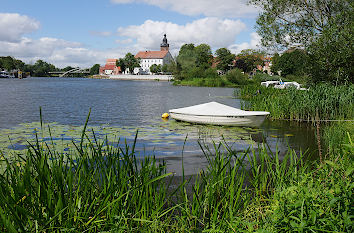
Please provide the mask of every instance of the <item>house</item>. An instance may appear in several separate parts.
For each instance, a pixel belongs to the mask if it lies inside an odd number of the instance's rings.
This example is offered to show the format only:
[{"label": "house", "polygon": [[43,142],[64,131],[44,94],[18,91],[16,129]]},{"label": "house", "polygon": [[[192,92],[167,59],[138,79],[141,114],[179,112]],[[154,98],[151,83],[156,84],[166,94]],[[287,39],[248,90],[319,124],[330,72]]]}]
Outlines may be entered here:
[{"label": "house", "polygon": [[135,57],[140,59],[140,68],[138,68],[134,69],[134,73],[137,74],[151,74],[150,69],[150,67],[154,64],[164,66],[162,65],[168,64],[173,60],[172,56],[169,51],[169,45],[167,41],[166,34],[165,34],[161,44],[160,45],[160,51],[141,51],[136,54]]},{"label": "house", "polygon": [[118,66],[116,66],[117,59],[107,59],[106,62],[105,66],[100,67],[99,72],[100,75],[117,75],[121,73],[121,68]]},{"label": "house", "polygon": [[271,74],[271,72],[272,60],[270,56],[265,56],[267,57],[262,57],[262,59],[264,63],[264,64],[262,67],[261,65],[257,65],[257,69],[260,71],[265,72],[269,74]]}]

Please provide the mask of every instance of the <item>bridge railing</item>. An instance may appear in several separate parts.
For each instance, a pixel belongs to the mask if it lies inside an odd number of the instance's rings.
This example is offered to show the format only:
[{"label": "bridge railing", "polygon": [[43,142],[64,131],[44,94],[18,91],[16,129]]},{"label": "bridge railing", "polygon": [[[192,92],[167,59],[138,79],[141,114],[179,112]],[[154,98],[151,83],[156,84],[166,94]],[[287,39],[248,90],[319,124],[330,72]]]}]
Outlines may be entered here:
[{"label": "bridge railing", "polygon": [[61,71],[47,72],[50,74],[58,74],[60,78],[61,77],[64,77],[69,74],[80,73],[85,74],[89,74],[90,72],[88,68],[81,68],[77,67],[75,68],[74,68],[68,71]]}]

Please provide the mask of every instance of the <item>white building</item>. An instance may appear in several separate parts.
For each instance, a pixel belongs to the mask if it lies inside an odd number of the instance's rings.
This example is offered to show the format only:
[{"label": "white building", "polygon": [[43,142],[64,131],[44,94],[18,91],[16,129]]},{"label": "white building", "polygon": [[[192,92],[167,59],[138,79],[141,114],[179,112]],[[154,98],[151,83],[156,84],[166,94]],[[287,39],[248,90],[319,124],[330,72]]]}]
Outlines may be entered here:
[{"label": "white building", "polygon": [[173,58],[169,51],[169,45],[167,42],[166,33],[160,46],[162,50],[158,51],[141,51],[136,54],[135,58],[140,58],[140,68],[136,68],[133,73],[146,74],[151,74],[150,69],[150,67],[154,64],[164,66],[162,65],[169,64],[173,59]]}]

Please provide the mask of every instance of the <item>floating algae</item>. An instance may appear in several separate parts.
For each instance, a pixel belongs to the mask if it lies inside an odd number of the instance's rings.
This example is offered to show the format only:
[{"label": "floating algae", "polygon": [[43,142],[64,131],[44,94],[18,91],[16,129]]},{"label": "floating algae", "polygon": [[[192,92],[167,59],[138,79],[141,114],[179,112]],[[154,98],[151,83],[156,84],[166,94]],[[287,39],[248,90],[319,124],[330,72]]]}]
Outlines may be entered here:
[{"label": "floating algae", "polygon": [[[180,153],[187,134],[190,141],[201,141],[204,143],[218,143],[221,141],[250,145],[255,143],[252,139],[251,135],[257,134],[263,131],[259,129],[235,127],[224,127],[209,125],[196,125],[188,123],[172,121],[163,122],[157,121],[151,124],[138,127],[128,126],[114,126],[107,124],[96,126],[87,126],[83,143],[93,142],[97,139],[106,145],[117,146],[122,146],[125,142],[129,143],[133,143],[136,133],[138,132],[138,148],[151,148],[151,150],[156,151],[160,148],[167,150],[169,147],[171,151],[165,151],[161,154],[168,154],[172,151],[176,153]],[[48,150],[55,149],[56,152],[66,154],[75,149],[74,143],[79,144],[81,140],[82,132],[85,126],[76,126],[60,124],[56,122],[48,123],[33,122],[31,123],[24,123],[9,129],[0,129],[0,150],[5,156],[10,157],[15,154],[24,154],[30,144],[34,145],[36,140],[36,134],[40,143],[44,143]]]}]

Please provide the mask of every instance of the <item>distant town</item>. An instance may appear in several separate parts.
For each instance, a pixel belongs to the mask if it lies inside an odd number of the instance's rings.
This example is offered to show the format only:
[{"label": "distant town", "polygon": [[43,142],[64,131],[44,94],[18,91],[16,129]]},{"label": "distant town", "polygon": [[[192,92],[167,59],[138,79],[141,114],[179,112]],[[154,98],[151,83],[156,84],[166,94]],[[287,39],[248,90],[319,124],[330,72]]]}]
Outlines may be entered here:
[{"label": "distant town", "polygon": [[[238,68],[245,72],[265,72],[272,75],[273,70],[271,70],[272,62],[272,57],[267,55],[263,52],[249,49],[243,51],[239,54],[235,55],[225,48],[217,49],[214,56],[209,45],[203,44],[196,46],[193,44],[186,44],[182,46],[179,55],[174,59],[169,50],[170,46],[168,42],[167,35],[165,34],[160,45],[160,50],[156,51],[140,51],[135,55],[128,52],[124,58],[108,58],[103,66],[96,64],[89,68],[83,68],[67,66],[67,67],[60,69],[44,61],[39,60],[33,65],[27,64],[10,56],[6,57],[0,57],[0,64],[1,78],[25,78],[30,76],[39,77],[52,77],[59,76],[86,77],[90,75],[108,76],[129,75],[159,75],[166,74],[170,75],[175,74],[192,67],[194,62],[197,67],[209,68],[214,69],[219,76],[234,68]],[[190,50],[190,57],[184,57],[183,52]],[[190,67],[183,66],[185,62],[190,63]]]}]

